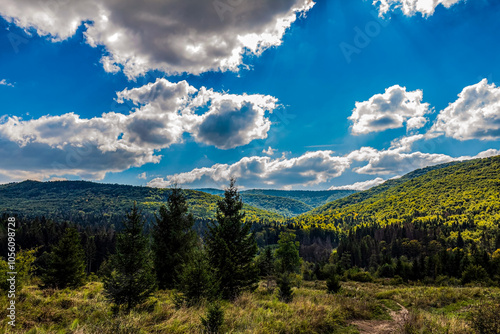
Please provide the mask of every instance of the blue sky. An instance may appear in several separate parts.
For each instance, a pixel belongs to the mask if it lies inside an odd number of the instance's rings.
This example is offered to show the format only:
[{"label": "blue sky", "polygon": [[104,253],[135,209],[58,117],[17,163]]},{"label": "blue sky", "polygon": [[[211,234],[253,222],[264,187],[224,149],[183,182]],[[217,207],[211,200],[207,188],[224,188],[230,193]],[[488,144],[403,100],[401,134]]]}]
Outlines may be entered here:
[{"label": "blue sky", "polygon": [[117,4],[109,0],[63,1],[44,7],[35,1],[0,3],[0,96],[2,103],[0,126],[1,151],[0,182],[27,180],[82,179],[138,185],[168,186],[174,181],[185,187],[222,187],[234,175],[243,187],[298,189],[364,189],[417,168],[453,160],[500,155],[500,68],[500,47],[498,43],[500,3],[492,1],[438,1],[437,6],[421,0],[398,1],[309,1],[305,0],[261,1],[250,4],[240,0],[206,2],[194,1],[172,1],[158,7],[150,2]]}]

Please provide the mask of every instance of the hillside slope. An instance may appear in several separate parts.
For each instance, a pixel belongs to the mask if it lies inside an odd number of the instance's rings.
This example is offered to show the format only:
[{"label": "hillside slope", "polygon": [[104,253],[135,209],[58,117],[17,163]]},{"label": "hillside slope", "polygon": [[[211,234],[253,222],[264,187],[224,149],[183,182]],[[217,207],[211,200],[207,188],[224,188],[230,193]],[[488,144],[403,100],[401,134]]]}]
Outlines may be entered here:
[{"label": "hillside slope", "polygon": [[473,222],[478,226],[488,228],[497,228],[500,221],[500,156],[478,159],[435,166],[414,171],[396,180],[390,180],[381,185],[333,202],[318,208],[296,218],[295,222],[303,225],[318,224],[324,228],[344,229],[357,224],[376,222],[382,224],[402,222],[424,222],[437,221],[451,223],[464,224]]},{"label": "hillside slope", "polygon": [[[166,199],[168,195],[168,189],[163,189],[112,184],[104,184],[82,181],[61,181],[47,182],[26,181],[22,182],[0,185],[0,213],[19,214],[26,216],[41,216],[76,221],[120,222],[126,211],[130,209],[135,200],[151,220],[153,214]],[[194,190],[184,190],[192,213],[198,219],[214,218],[217,202],[221,197]],[[248,218],[252,220],[266,219],[271,220],[281,220],[281,216],[277,214],[246,205],[243,206]]]},{"label": "hillside slope", "polygon": [[[290,190],[253,189],[240,192],[243,202],[251,206],[279,214],[285,217],[293,217],[307,212],[324,204],[357,192],[353,190],[328,190],[312,191]],[[225,192],[219,189],[209,188],[202,188],[197,190],[214,195],[221,195]]]},{"label": "hillside slope", "polygon": [[274,196],[288,198],[300,201],[313,208],[316,208],[329,202],[348,196],[358,192],[354,190],[321,190],[317,191],[311,190],[284,190],[262,189],[252,189],[243,191],[242,194],[264,195],[269,196]]}]

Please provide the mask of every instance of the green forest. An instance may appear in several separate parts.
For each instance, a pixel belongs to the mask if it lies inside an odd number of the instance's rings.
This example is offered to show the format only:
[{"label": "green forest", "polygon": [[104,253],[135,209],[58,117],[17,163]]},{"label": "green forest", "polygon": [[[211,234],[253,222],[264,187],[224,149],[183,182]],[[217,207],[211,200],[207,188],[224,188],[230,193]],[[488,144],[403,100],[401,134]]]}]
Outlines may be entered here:
[{"label": "green forest", "polygon": [[[418,170],[365,191],[333,194],[309,192],[251,191],[239,193],[234,178],[223,193],[216,194],[184,189],[155,189],[71,181],[45,183],[30,181],[0,186],[3,228],[0,247],[3,251],[1,289],[7,291],[7,222],[11,216],[16,218],[18,316],[14,332],[25,333],[500,333],[500,156],[440,165]],[[2,292],[2,332],[13,331],[7,324],[7,294]],[[254,207],[244,203],[245,198],[256,196]],[[314,209],[297,216],[302,204]],[[339,196],[334,201],[321,205],[326,196]]]}]

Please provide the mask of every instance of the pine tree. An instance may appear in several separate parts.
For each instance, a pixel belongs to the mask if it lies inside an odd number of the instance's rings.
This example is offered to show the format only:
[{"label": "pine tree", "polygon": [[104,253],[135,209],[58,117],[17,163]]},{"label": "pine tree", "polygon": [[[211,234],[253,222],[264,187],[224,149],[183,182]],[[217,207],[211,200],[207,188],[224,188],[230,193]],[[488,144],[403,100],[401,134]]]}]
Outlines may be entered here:
[{"label": "pine tree", "polygon": [[154,261],[159,287],[162,289],[169,288],[173,288],[175,283],[178,279],[182,265],[187,262],[196,241],[196,234],[193,229],[194,221],[193,215],[188,213],[188,207],[185,196],[180,188],[174,187],[168,197],[167,205],[160,208],[160,215],[156,217],[156,223],[153,228],[153,245]]},{"label": "pine tree", "polygon": [[42,280],[45,286],[63,289],[67,287],[77,287],[83,284],[85,276],[85,260],[84,253],[78,231],[74,228],[66,228],[65,232],[59,242],[47,256],[47,266],[42,275]]},{"label": "pine tree", "polygon": [[135,202],[131,212],[127,214],[127,218],[124,222],[124,230],[117,236],[116,247],[116,252],[111,258],[111,271],[104,279],[104,287],[106,296],[117,305],[126,305],[128,312],[133,307],[148,298],[156,289],[156,284],[151,257],[148,245],[148,240],[144,234],[143,229],[145,222],[141,216]]},{"label": "pine tree", "polygon": [[266,278],[267,284],[267,288],[269,291],[271,281],[275,272],[275,260],[272,251],[271,247],[267,246],[269,247],[266,247],[259,264],[260,276],[264,278]]},{"label": "pine tree", "polygon": [[190,307],[191,306],[199,303],[202,299],[211,300],[215,297],[217,286],[212,270],[208,261],[206,253],[202,247],[201,249],[195,250],[190,258],[190,261],[183,266],[183,269],[179,277],[179,288],[184,294],[184,299]]},{"label": "pine tree", "polygon": [[292,287],[296,278],[295,274],[299,272],[301,263],[301,259],[299,255],[299,242],[295,241],[296,237],[295,233],[291,232],[280,232],[278,243],[278,248],[276,251],[276,264],[278,275],[277,281],[280,291],[280,298],[285,302],[289,302],[293,299],[292,291]]},{"label": "pine tree", "polygon": [[277,268],[280,273],[296,273],[300,270],[301,260],[299,253],[299,242],[295,241],[296,237],[295,233],[291,232],[280,232],[278,243],[279,247],[276,251],[276,258]]},{"label": "pine tree", "polygon": [[217,212],[216,214],[217,222],[209,224],[206,239],[206,243],[210,262],[215,271],[219,284],[221,296],[225,299],[234,299],[240,294],[242,290],[249,288],[255,288],[258,278],[258,268],[254,265],[253,260],[257,250],[257,245],[254,234],[250,232],[252,224],[248,222],[243,222],[244,214],[242,211],[243,203],[235,185],[235,179],[231,179],[229,187],[225,191],[224,198],[218,202]]}]

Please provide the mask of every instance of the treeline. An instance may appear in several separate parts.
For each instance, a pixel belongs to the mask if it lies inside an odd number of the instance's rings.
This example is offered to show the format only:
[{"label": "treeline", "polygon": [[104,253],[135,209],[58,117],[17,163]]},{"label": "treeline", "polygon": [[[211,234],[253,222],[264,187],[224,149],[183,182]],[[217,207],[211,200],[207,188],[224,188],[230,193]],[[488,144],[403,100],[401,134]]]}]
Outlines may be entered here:
[{"label": "treeline", "polygon": [[347,278],[363,280],[371,280],[369,274],[383,278],[392,278],[400,282],[421,281],[428,283],[453,284],[457,285],[470,283],[488,285],[498,285],[500,281],[500,231],[496,229],[483,230],[479,240],[464,238],[463,234],[470,229],[477,228],[472,221],[468,224],[459,224],[445,225],[437,221],[423,223],[416,223],[396,224],[384,226],[376,225],[359,227],[350,231],[346,237],[342,239],[336,251],[332,255],[331,262],[335,264],[335,269],[337,273]]}]

